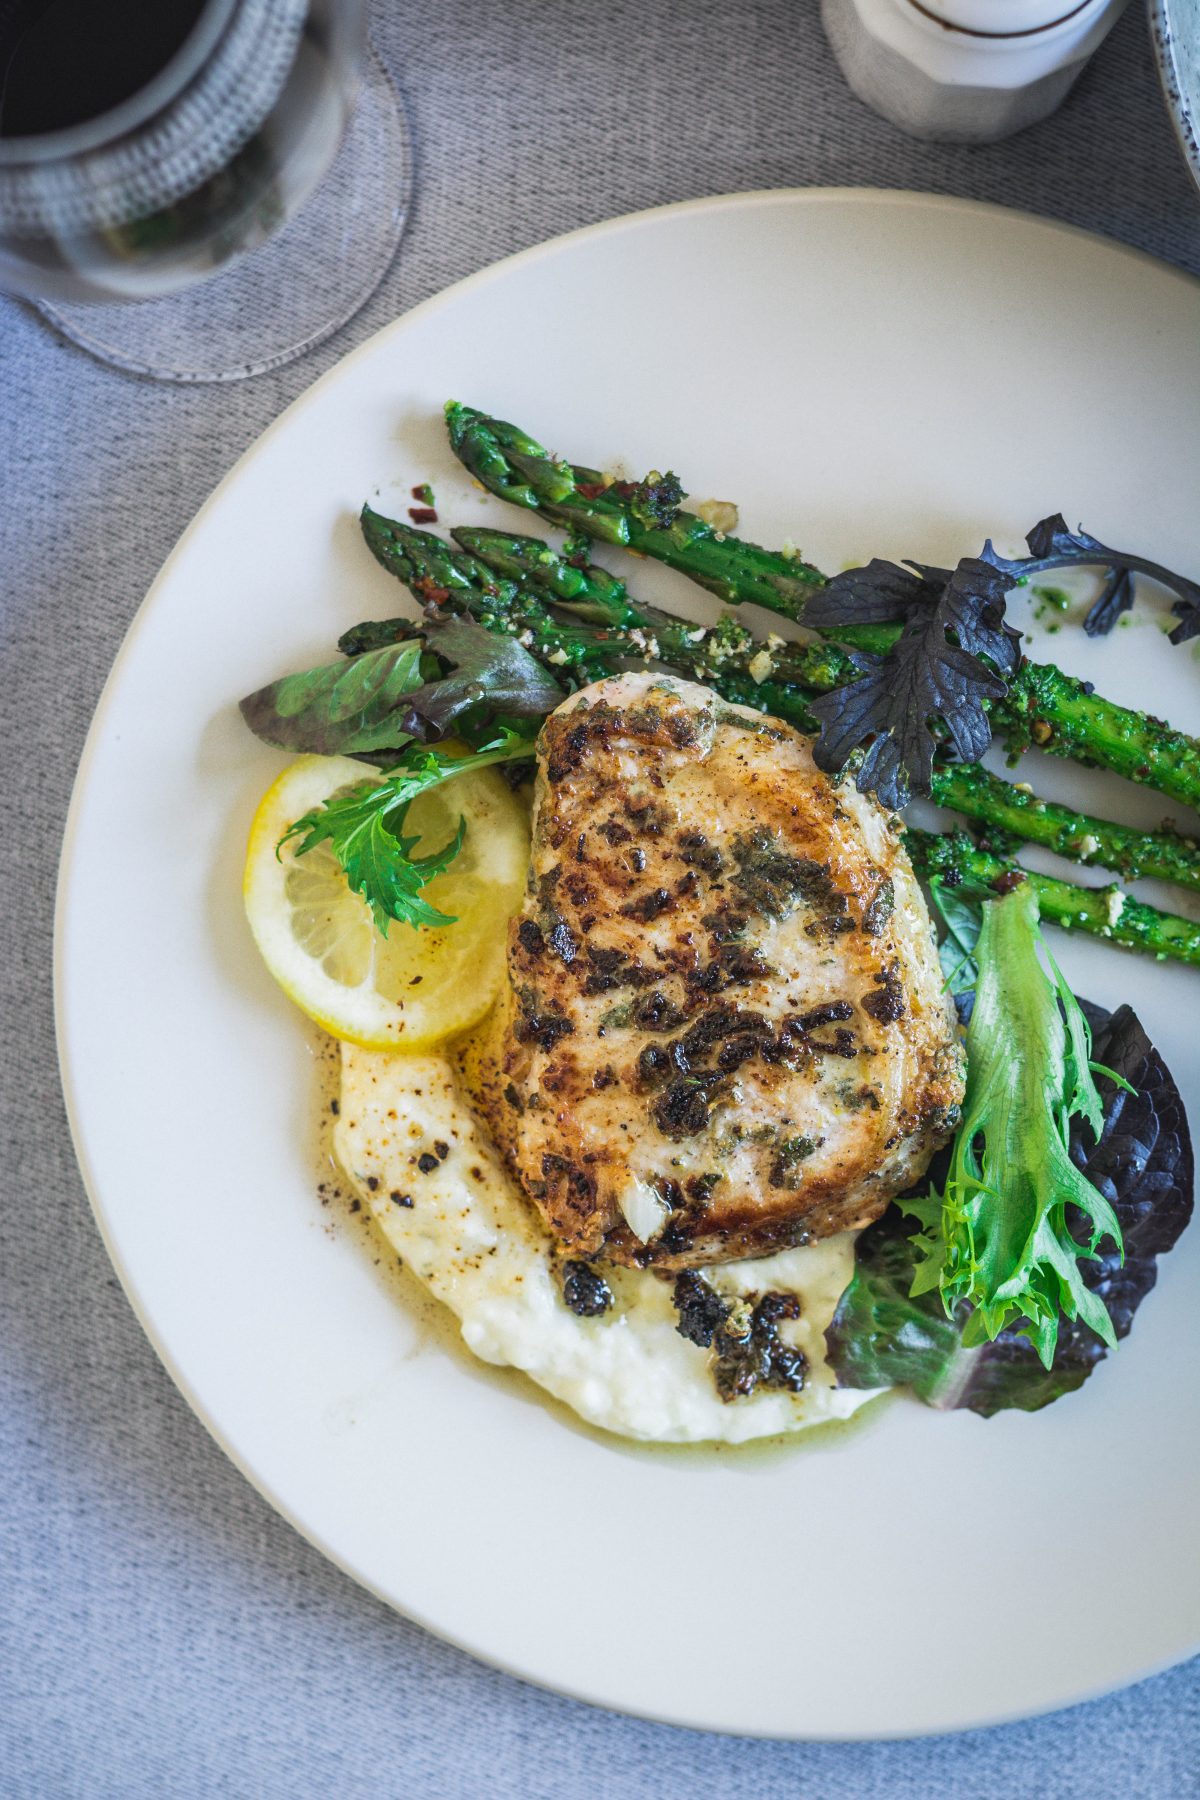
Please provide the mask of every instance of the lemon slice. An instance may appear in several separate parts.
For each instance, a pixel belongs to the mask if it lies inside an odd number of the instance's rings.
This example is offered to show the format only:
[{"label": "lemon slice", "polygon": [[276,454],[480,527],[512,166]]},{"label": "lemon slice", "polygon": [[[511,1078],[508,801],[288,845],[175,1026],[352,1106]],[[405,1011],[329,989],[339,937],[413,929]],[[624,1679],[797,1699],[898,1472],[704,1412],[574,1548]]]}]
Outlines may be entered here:
[{"label": "lemon slice", "polygon": [[460,817],[467,821],[463,848],[448,869],[422,889],[422,897],[457,922],[442,928],[419,928],[393,921],[386,938],[377,931],[366,902],[351,890],[327,844],[299,856],[293,840],[277,855],[278,842],[292,823],[336,794],[371,778],[372,770],[349,758],[311,756],[292,764],[263,797],[251,828],[243,885],[247,917],[266,964],[285,992],[306,1014],[338,1038],[375,1050],[422,1050],[465,1030],[490,1010],[504,977],[507,922],[520,903],[530,853],[527,809],[497,772],[485,768],[448,781],[415,799],[405,821],[405,836],[421,835],[415,854],[430,854],[454,836]]}]

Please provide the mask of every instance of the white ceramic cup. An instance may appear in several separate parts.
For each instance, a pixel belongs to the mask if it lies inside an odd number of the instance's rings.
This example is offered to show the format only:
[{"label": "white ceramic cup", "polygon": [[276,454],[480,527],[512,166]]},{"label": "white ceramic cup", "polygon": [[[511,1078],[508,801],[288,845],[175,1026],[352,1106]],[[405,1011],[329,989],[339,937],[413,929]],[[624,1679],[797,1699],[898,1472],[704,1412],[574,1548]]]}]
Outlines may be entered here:
[{"label": "white ceramic cup", "polygon": [[946,141],[983,142],[1001,138],[1045,118],[1061,103],[1085,64],[1121,14],[1128,0],[1123,0],[961,0],[822,0],[822,16],[829,39],[849,85],[863,101],[913,135]]}]

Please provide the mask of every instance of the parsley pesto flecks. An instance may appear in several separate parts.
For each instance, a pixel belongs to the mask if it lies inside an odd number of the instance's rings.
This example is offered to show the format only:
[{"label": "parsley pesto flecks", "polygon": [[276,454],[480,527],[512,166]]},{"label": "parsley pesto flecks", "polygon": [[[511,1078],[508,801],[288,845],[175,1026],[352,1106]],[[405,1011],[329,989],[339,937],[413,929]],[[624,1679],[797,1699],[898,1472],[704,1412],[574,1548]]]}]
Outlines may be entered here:
[{"label": "parsley pesto flecks", "polygon": [[[592,1265],[575,1297],[590,1309],[581,1313],[568,1303],[559,1253],[481,1125],[476,1111],[486,1058],[486,1034],[476,1034],[456,1045],[454,1055],[396,1056],[342,1046],[341,1110],[334,1129],[335,1152],[355,1195],[407,1272],[449,1310],[473,1356],[521,1371],[591,1424],[607,1431],[657,1443],[745,1443],[848,1418],[871,1398],[868,1392],[837,1388],[826,1363],[823,1334],[853,1270],[853,1243],[848,1233],[762,1260],[709,1270],[705,1275],[723,1310],[752,1311],[765,1294],[797,1296],[799,1317],[760,1318],[755,1354],[761,1357],[766,1325],[794,1361],[792,1381],[763,1381],[744,1345],[725,1400],[714,1383],[713,1353],[680,1336],[671,1287],[651,1271]],[[755,1373],[752,1391],[735,1393],[737,1376]],[[788,1371],[776,1349],[771,1368],[781,1379]],[[433,1149],[437,1140],[450,1146],[444,1159]],[[793,1376],[802,1361],[804,1380],[798,1389]],[[433,1159],[427,1173],[419,1165],[423,1154]]]},{"label": "parsley pesto flecks", "polygon": [[[887,816],[868,798],[832,787],[814,767],[809,743],[784,726],[770,739],[745,729],[737,712],[716,723],[707,692],[650,673],[619,676],[589,689],[551,716],[539,741],[531,875],[522,915],[508,940],[513,1004],[503,1021],[505,1071],[524,1103],[489,1115],[517,1173],[568,1257],[672,1270],[802,1242],[874,1216],[947,1132],[960,1099],[960,1060],[922,900]],[[847,1076],[855,1095],[869,1087],[871,1104],[843,1103]],[[551,952],[555,932],[573,947],[569,959]]]},{"label": "parsley pesto flecks", "polygon": [[760,827],[733,836],[729,845],[737,870],[731,879],[753,908],[770,919],[782,919],[803,903],[824,917],[841,918],[847,911],[846,898],[834,882],[828,864],[790,854],[772,830]]},{"label": "parsley pesto flecks", "polygon": [[799,1187],[803,1179],[802,1166],[815,1152],[819,1146],[819,1142],[803,1133],[783,1140],[780,1144],[771,1168],[770,1177],[771,1185],[779,1187]]},{"label": "parsley pesto flecks", "polygon": [[[1002,609],[1007,589],[1041,571],[1073,564],[1108,568],[1107,584],[1129,572],[1146,573],[1176,592],[1174,641],[1181,642],[1200,631],[1200,584],[1139,556],[1110,549],[1082,533],[1070,534],[1059,514],[1039,522],[1028,536],[1030,558],[1004,559],[987,542],[979,556],[964,559],[953,572],[877,561],[829,580],[794,554],[775,552],[715,530],[682,510],[665,530],[649,527],[632,513],[623,484],[553,457],[521,428],[454,401],[445,408],[451,447],[484,487],[581,535],[631,548],[675,567],[731,605],[752,603],[816,627],[827,640],[810,660],[788,645],[782,681],[826,692],[863,676],[846,650],[888,660],[893,689],[906,684],[921,722],[903,719],[901,698],[880,675],[856,696],[854,715],[839,716],[841,761],[827,745],[825,766],[840,766],[866,733],[868,712],[889,728],[869,749],[856,775],[881,793],[928,792],[928,720],[956,727],[960,700],[968,707],[962,722],[964,738],[987,744],[991,718],[1010,744],[1026,740],[1031,721],[1045,726],[1045,747],[1150,784],[1191,806],[1200,801],[1200,743],[1146,715],[1114,706],[1057,669],[1018,662]],[[666,659],[697,680],[715,680],[719,665],[715,643],[713,660],[701,663],[671,649]],[[757,680],[750,674],[732,699],[752,703]],[[766,692],[759,705],[779,713],[778,698]],[[810,710],[805,724],[794,712],[784,714],[808,731],[814,728]],[[998,691],[990,692],[983,656],[994,671]],[[756,647],[740,664],[746,672],[760,653]],[[943,694],[935,678],[939,669],[951,686]],[[958,637],[959,658],[946,639],[947,630]],[[819,673],[819,657],[828,655],[831,664]]]}]

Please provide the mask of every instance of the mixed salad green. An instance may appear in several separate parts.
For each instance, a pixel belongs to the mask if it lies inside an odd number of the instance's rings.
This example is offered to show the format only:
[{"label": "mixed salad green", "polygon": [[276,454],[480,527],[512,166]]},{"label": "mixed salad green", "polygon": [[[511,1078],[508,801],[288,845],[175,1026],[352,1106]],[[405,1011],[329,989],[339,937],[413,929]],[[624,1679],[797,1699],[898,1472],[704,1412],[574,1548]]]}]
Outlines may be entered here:
[{"label": "mixed salad green", "polygon": [[[1174,590],[1175,642],[1200,632],[1200,586],[1146,559],[1107,547],[1053,515],[1028,534],[1028,558],[1003,559],[989,543],[951,570],[876,561],[828,580],[793,553],[766,551],[684,509],[681,483],[656,471],[635,483],[553,457],[518,428],[452,402],[446,411],[452,448],[486,489],[567,529],[564,545],[477,526],[444,538],[363,507],[362,528],[369,549],[421,602],[425,617],[363,622],[342,637],[339,660],[270,684],[242,702],[246,722],[264,740],[294,751],[360,756],[384,773],[297,820],[286,835],[303,852],[326,843],[380,927],[452,924],[420,891],[458,854],[465,830],[423,854],[404,824],[414,798],[463,772],[497,763],[527,773],[540,721],[571,691],[632,664],[664,666],[813,734],[817,763],[897,809],[921,794],[969,819],[975,834],[906,829],[907,845],[942,920],[942,966],[966,1024],[968,1079],[961,1128],[919,1192],[901,1199],[859,1239],[856,1272],[828,1333],[830,1359],[844,1386],[907,1386],[933,1406],[1034,1409],[1079,1385],[1122,1334],[1191,1213],[1194,1166],[1186,1118],[1176,1085],[1130,1008],[1101,1014],[1072,995],[1042,937],[1042,918],[1150,954],[1200,966],[1200,923],[1134,901],[1116,882],[1099,889],[1036,874],[1013,860],[1023,840],[1079,861],[1200,889],[1200,850],[1170,826],[1147,833],[1044,800],[978,766],[996,729],[1014,757],[1028,745],[1114,771],[1192,805],[1200,804],[1200,743],[1152,716],[1119,706],[1053,666],[1028,663],[1004,611],[1011,588],[1048,569],[1084,564],[1104,572],[1085,629],[1102,635],[1132,602],[1135,573]],[[705,627],[636,602],[621,579],[589,560],[592,539],[630,548],[680,569],[731,605],[760,604],[817,632],[808,642],[756,638],[733,614]],[[432,489],[421,487],[421,522],[434,512]]]}]

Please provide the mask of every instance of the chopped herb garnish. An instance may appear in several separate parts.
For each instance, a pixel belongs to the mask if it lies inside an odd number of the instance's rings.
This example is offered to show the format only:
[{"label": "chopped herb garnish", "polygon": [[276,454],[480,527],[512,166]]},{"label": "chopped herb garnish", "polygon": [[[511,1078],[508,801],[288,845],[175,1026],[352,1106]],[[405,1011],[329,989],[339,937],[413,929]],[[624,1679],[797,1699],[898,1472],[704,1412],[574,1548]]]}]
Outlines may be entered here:
[{"label": "chopped herb garnish", "polygon": [[473,754],[460,757],[413,746],[383,780],[368,780],[347,789],[295,822],[280,840],[280,847],[297,838],[296,854],[303,855],[325,842],[343,869],[350,887],[367,901],[378,929],[385,937],[392,920],[418,927],[444,926],[456,922],[421,897],[421,890],[437,875],[444,872],[462,847],[466,823],[460,819],[458,830],[448,843],[424,857],[413,856],[420,835],[404,836],[404,825],[409,808],[418,795],[461,774],[495,764],[531,757],[531,741],[508,730]]}]

